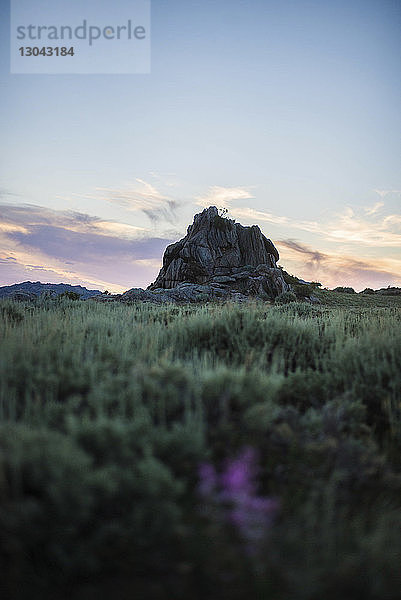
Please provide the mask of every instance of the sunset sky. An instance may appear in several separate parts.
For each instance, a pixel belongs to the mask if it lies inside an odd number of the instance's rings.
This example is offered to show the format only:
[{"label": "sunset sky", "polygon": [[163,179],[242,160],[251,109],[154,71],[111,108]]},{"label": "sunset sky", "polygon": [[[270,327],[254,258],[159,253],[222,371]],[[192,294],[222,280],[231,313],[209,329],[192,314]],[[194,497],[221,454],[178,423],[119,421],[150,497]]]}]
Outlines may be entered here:
[{"label": "sunset sky", "polygon": [[[348,285],[358,290],[368,287],[401,286],[401,67],[400,52],[401,2],[397,0],[152,0],[151,73],[124,75],[10,75],[9,1],[0,0],[0,286],[23,281],[62,282],[115,291],[148,286],[157,276],[165,246],[183,236],[195,213],[210,205],[228,208],[228,215],[245,225],[258,224],[280,251],[280,266],[304,279],[321,281],[324,286]],[[113,3],[97,1],[112,12]],[[77,16],[82,17],[77,0]]]}]

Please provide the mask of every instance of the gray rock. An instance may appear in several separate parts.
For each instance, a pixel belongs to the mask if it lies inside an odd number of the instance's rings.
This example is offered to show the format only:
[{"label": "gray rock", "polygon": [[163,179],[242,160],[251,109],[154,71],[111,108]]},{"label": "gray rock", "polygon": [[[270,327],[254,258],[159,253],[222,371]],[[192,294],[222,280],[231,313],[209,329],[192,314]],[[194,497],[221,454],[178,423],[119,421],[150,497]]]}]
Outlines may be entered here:
[{"label": "gray rock", "polygon": [[[136,302],[149,302],[161,304],[168,303],[172,303],[176,304],[183,303],[202,303],[212,301],[225,301],[229,300],[233,301],[242,302],[250,300],[248,296],[223,285],[214,283],[204,284],[197,284],[185,282],[178,285],[174,288],[157,288],[151,291],[134,288],[115,298],[116,300],[129,303]],[[95,300],[101,301],[99,297]]]},{"label": "gray rock", "polygon": [[235,277],[225,276],[217,276],[213,278],[213,283],[216,284],[222,284],[231,283],[236,281]]},{"label": "gray rock", "polygon": [[142,302],[150,301],[154,301],[154,298],[155,294],[146,290],[144,290],[140,288],[132,288],[126,292],[120,297],[121,299],[124,297],[128,298],[133,301],[144,301]]}]

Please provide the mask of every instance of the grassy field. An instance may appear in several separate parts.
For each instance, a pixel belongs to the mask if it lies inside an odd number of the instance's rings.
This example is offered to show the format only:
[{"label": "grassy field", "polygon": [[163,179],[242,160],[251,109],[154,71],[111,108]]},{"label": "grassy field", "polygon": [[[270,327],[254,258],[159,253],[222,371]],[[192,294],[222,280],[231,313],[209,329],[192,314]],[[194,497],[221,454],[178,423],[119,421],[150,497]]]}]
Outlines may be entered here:
[{"label": "grassy field", "polygon": [[89,301],[50,300],[31,303],[0,302],[0,551],[2,598],[125,598],[176,600],[180,599],[379,600],[399,598],[401,586],[401,298],[343,294],[317,290],[321,306],[295,302],[281,307],[262,303],[239,305],[169,306],[105,304]]}]

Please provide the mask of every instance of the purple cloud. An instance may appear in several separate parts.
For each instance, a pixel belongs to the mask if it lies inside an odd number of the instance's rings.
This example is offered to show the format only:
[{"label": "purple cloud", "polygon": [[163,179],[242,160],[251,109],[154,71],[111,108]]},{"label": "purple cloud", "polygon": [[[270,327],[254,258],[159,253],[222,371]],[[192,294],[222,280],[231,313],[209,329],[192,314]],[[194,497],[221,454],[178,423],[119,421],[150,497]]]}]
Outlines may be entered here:
[{"label": "purple cloud", "polygon": [[70,211],[57,211],[38,206],[22,205],[2,205],[0,212],[0,233],[4,250],[2,258],[0,284],[12,283],[30,278],[32,270],[41,270],[41,274],[54,282],[58,281],[89,282],[92,287],[98,281],[109,287],[127,288],[139,286],[146,287],[156,276],[161,263],[164,250],[172,240],[148,235],[146,231],[137,227],[103,220],[96,216]]}]

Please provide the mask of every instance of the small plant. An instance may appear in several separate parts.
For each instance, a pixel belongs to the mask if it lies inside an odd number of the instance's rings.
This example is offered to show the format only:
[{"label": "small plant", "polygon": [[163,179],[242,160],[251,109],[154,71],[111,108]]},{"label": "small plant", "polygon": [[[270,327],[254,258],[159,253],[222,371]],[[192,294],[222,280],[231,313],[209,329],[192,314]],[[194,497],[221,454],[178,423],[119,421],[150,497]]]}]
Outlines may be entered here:
[{"label": "small plant", "polygon": [[16,323],[20,323],[24,318],[23,312],[17,305],[13,303],[5,304],[1,307],[1,313],[0,313],[3,317],[11,322]]},{"label": "small plant", "polygon": [[297,300],[297,299],[296,295],[292,292],[288,291],[282,293],[276,297],[275,302],[277,304],[288,304]]},{"label": "small plant", "polygon": [[81,297],[81,295],[75,292],[70,291],[66,291],[59,295],[59,298],[65,298],[71,300],[79,300]]},{"label": "small plant", "polygon": [[299,279],[285,271],[281,266],[278,266],[278,268],[280,268],[282,272],[283,277],[285,282],[290,285],[298,285],[299,283]]},{"label": "small plant", "polygon": [[351,287],[347,287],[339,286],[335,288],[334,289],[333,291],[341,293],[355,294],[356,293],[354,289]]},{"label": "small plant", "polygon": [[223,216],[219,215],[215,215],[213,221],[215,227],[221,231],[226,231],[229,225],[229,220]]}]

